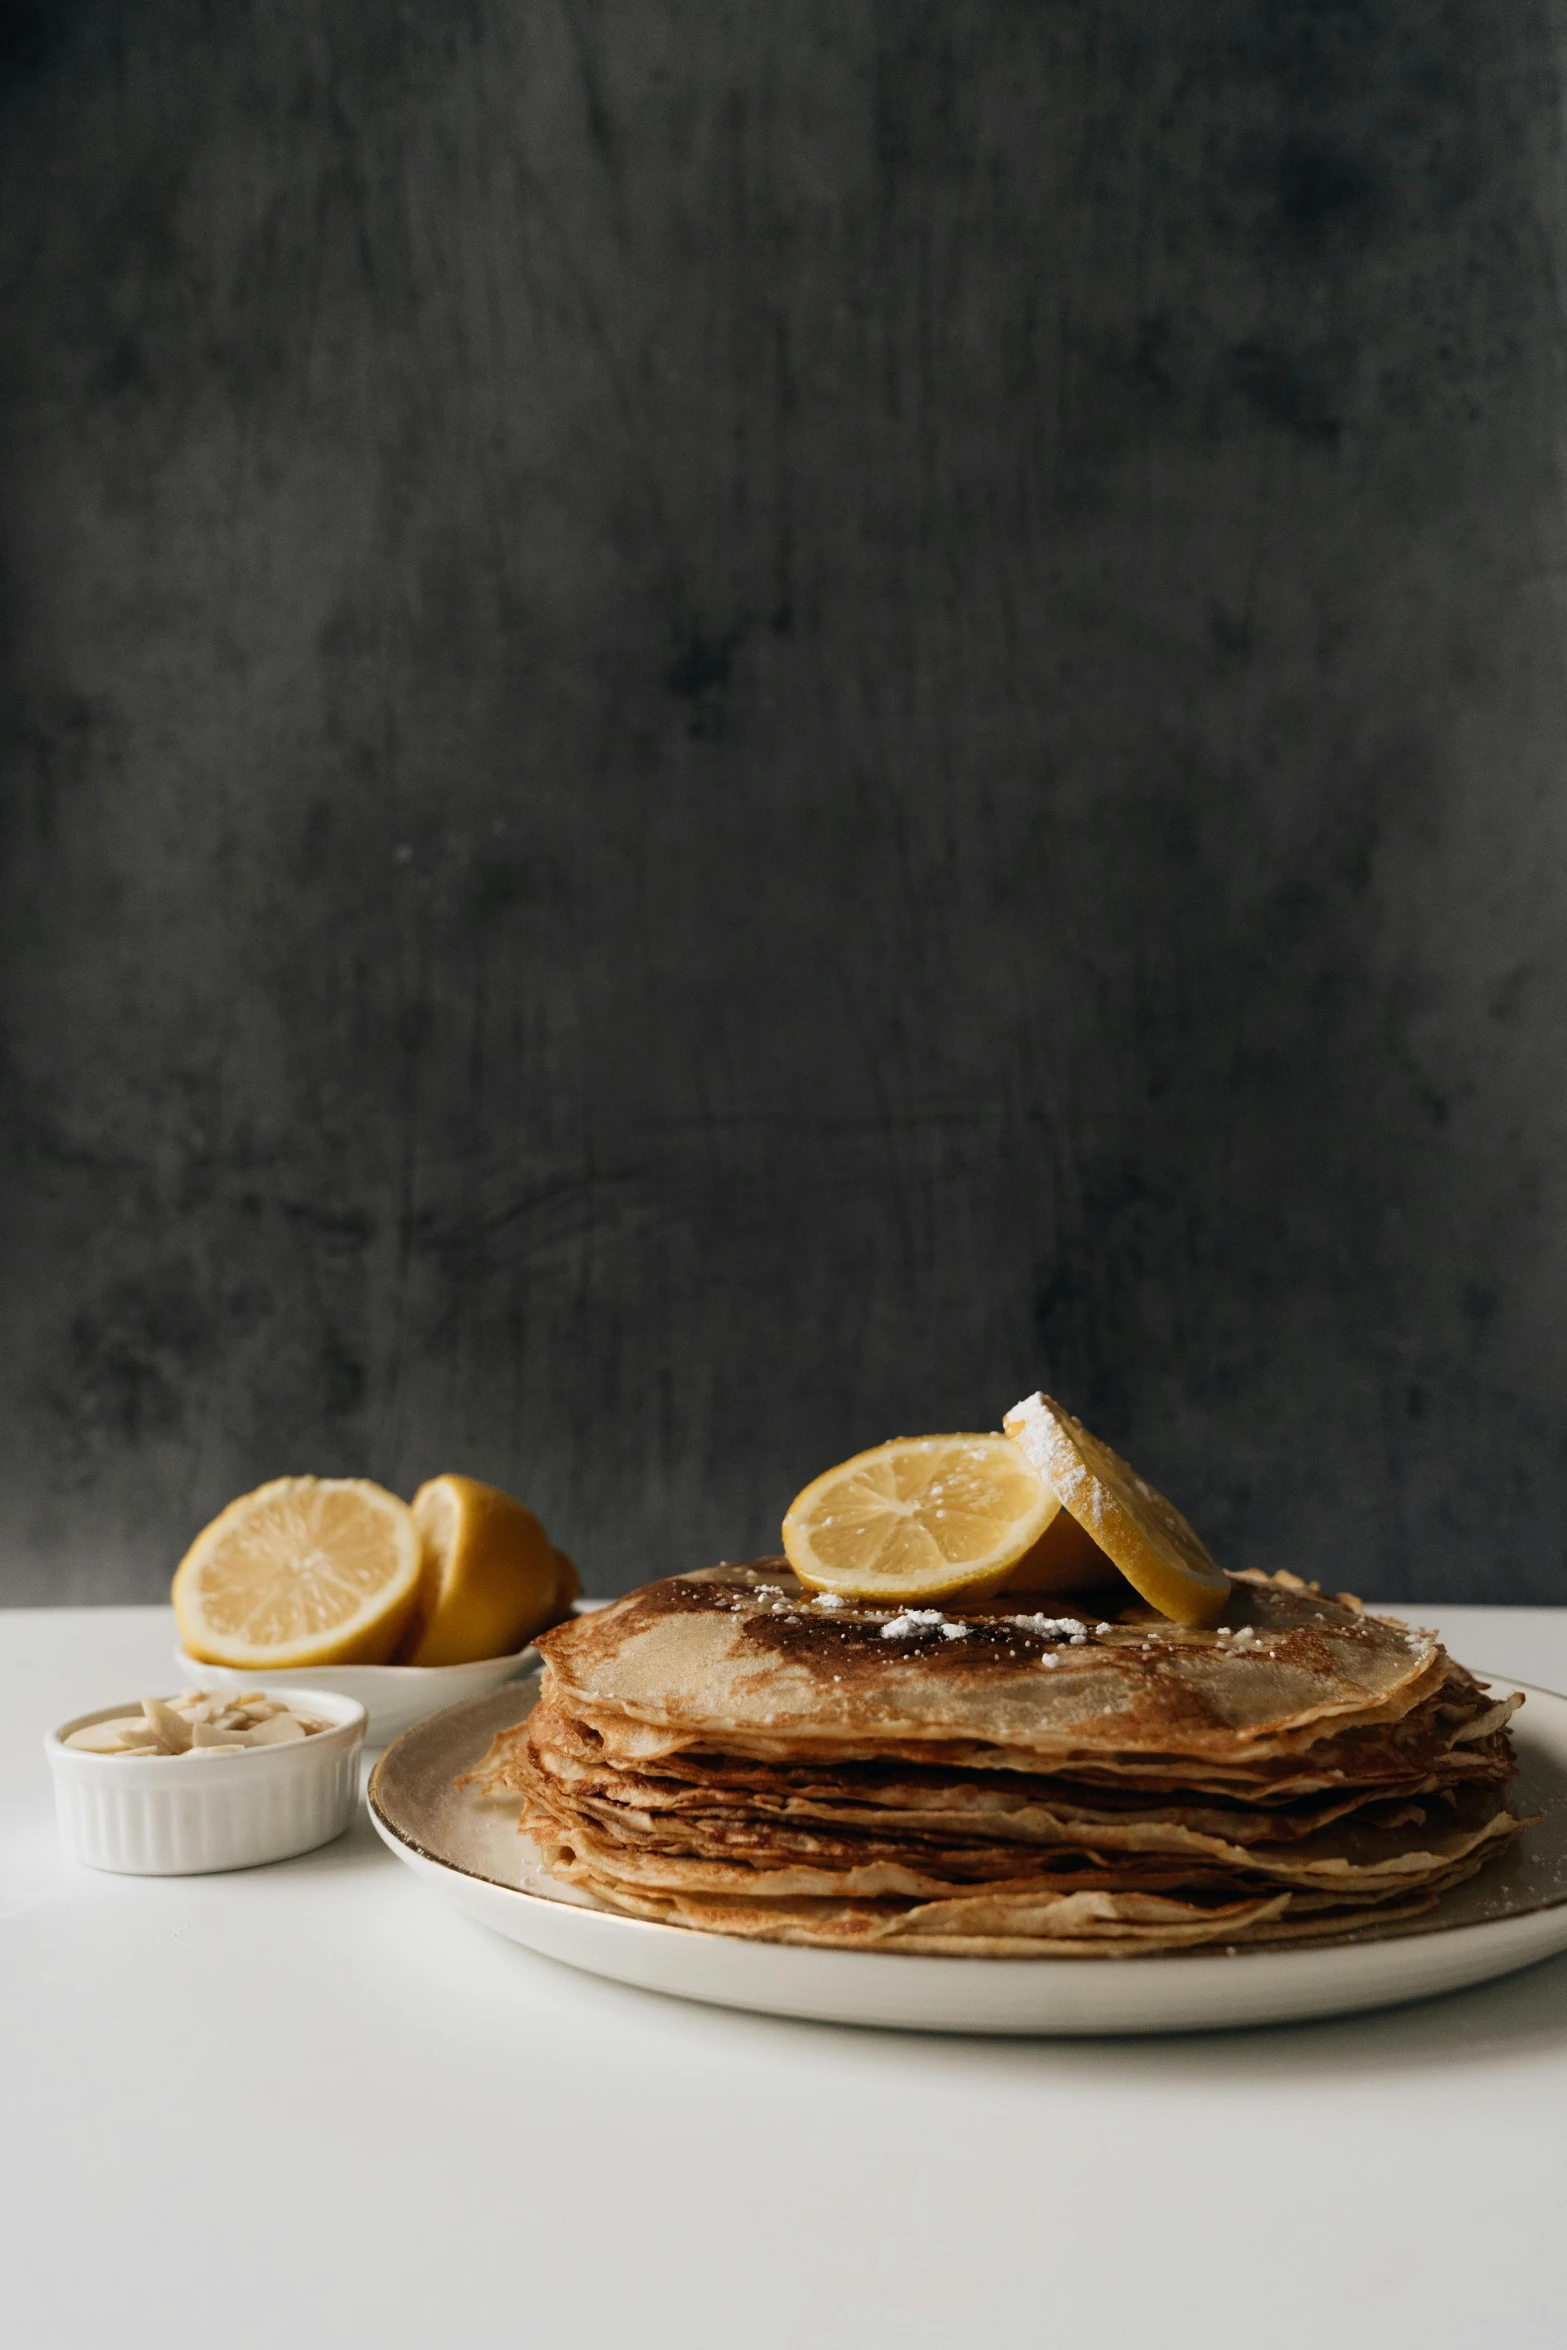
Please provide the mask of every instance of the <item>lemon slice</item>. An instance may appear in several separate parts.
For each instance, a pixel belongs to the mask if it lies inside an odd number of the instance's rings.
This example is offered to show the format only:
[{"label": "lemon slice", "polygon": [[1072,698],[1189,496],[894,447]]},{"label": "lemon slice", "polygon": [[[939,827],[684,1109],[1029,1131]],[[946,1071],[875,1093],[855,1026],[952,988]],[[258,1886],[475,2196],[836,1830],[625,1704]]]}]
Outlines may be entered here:
[{"label": "lemon slice", "polygon": [[299,1476],[276,1480],[232,1502],[197,1538],[176,1571],[171,1595],[185,1652],[202,1661],[255,1670],[383,1662],[390,1658],[415,1603],[420,1567],[419,1534],[406,1503],[372,1482]]},{"label": "lemon slice", "polygon": [[1015,1406],[1004,1421],[1008,1433],[1058,1494],[1063,1505],[1146,1602],[1174,1622],[1198,1627],[1215,1624],[1229,1599],[1231,1584],[1184,1517],[1111,1449],[1050,1398],[1038,1393]]},{"label": "lemon slice", "polygon": [[399,1660],[421,1666],[446,1666],[512,1654],[559,1612],[570,1612],[561,1560],[536,1516],[506,1492],[462,1475],[446,1474],[425,1483],[415,1495],[411,1509],[424,1547],[419,1592],[413,1621],[399,1651]]},{"label": "lemon slice", "polygon": [[1057,1497],[1008,1437],[997,1434],[957,1434],[894,1440],[853,1457],[817,1478],[797,1497],[783,1523],[784,1549],[802,1584],[848,1597],[901,1602],[987,1592],[999,1587],[1058,1511]]}]

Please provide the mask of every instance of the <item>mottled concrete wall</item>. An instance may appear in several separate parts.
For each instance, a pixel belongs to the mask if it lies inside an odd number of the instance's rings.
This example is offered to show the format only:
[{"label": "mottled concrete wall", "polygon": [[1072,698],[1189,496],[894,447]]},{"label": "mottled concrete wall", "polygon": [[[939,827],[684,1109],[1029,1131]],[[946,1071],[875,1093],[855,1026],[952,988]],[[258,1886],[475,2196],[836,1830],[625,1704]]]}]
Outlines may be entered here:
[{"label": "mottled concrete wall", "polygon": [[4,1596],[155,1596],[189,1532],[237,1488],[295,1466],[412,1481],[460,1465],[532,1497],[600,1588],[768,1543],[795,1486],[831,1459],[893,1431],[984,1423],[1043,1381],[1165,1482],[1231,1563],[1279,1563],[1386,1593],[1567,1599],[1566,708],[1560,6],[1289,5],[1287,0],[743,0],[77,5],[7,9],[0,137],[5,1315],[0,1391]]}]

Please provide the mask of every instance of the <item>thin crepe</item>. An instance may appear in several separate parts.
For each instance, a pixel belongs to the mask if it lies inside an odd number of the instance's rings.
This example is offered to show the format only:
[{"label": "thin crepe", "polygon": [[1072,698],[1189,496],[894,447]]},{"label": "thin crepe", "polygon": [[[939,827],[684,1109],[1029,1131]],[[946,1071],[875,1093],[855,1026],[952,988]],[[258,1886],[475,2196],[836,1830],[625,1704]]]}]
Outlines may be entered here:
[{"label": "thin crepe", "polygon": [[981,1954],[1128,1956],[1203,1943],[1336,1935],[1419,1913],[1504,1846],[1520,1827],[1504,1796],[1514,1766],[1505,1724],[1519,1698],[1495,1700],[1425,1635],[1293,1583],[1238,1577],[1224,1622],[1213,1634],[1171,1627],[1139,1607],[1107,1620],[1076,1606],[1045,1616],[1005,1600],[911,1614],[811,1600],[780,1561],[668,1580],[543,1637],[546,1686],[530,1720],[501,1736],[469,1782],[490,1795],[522,1795],[522,1824],[549,1870],[607,1906],[696,1928],[824,1944]]},{"label": "thin crepe", "polygon": [[[1076,1606],[1047,1617],[1000,1597],[922,1623],[894,1608],[824,1607],[804,1593],[782,1561],[751,1569],[712,1570],[659,1582],[541,1637],[562,1705],[581,1720],[618,1729],[627,1759],[720,1742],[728,1753],[882,1755],[892,1748],[988,1749],[1007,1768],[1026,1756],[1056,1761],[1077,1752],[1219,1758],[1290,1755],[1338,1723],[1395,1723],[1441,1684],[1444,1660],[1436,1637],[1354,1611],[1321,1595],[1235,1578],[1233,1603],[1214,1633],[1174,1626],[1140,1608],[1110,1623]],[[638,1742],[626,1735],[632,1724],[655,1734]],[[1073,1635],[1042,1628],[1071,1622]]]}]

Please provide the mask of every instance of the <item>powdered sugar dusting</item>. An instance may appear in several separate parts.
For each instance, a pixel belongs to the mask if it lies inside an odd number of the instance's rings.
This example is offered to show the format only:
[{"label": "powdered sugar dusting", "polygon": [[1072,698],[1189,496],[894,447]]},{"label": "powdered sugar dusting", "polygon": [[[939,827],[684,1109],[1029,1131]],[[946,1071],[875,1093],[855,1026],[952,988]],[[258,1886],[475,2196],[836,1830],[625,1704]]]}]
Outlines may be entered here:
[{"label": "powdered sugar dusting", "polygon": [[1011,1617],[1010,1622],[1018,1628],[1048,1637],[1066,1640],[1075,1645],[1085,1645],[1090,1637],[1088,1627],[1077,1618],[1051,1617],[1038,1613]]},{"label": "powdered sugar dusting", "polygon": [[930,1629],[938,1629],[945,1640],[961,1640],[970,1637],[972,1628],[968,1623],[946,1619],[939,1608],[904,1610],[881,1626],[882,1639],[899,1639],[911,1637]]},{"label": "powdered sugar dusting", "polygon": [[895,1639],[913,1636],[926,1626],[940,1625],[943,1621],[940,1609],[917,1609],[902,1611],[881,1627],[882,1639]]},{"label": "powdered sugar dusting", "polygon": [[1041,1393],[1037,1392],[1021,1401],[1005,1416],[1006,1430],[1035,1468],[1043,1475],[1047,1474],[1050,1452],[1046,1432],[1049,1422]]}]

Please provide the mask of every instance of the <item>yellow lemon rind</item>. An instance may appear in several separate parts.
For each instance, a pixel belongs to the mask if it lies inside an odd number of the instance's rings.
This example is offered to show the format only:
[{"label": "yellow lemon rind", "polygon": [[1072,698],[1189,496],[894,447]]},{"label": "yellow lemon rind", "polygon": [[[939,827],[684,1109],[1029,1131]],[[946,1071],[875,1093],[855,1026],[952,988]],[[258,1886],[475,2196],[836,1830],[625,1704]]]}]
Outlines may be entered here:
[{"label": "yellow lemon rind", "polygon": [[[562,1580],[558,1556],[537,1516],[507,1492],[453,1472],[427,1481],[414,1496],[412,1508],[423,1546],[420,1587],[414,1621],[404,1637],[399,1660],[423,1667],[443,1667],[517,1653],[551,1619]],[[454,1513],[455,1538],[443,1554],[436,1545],[442,1493]]]}]

